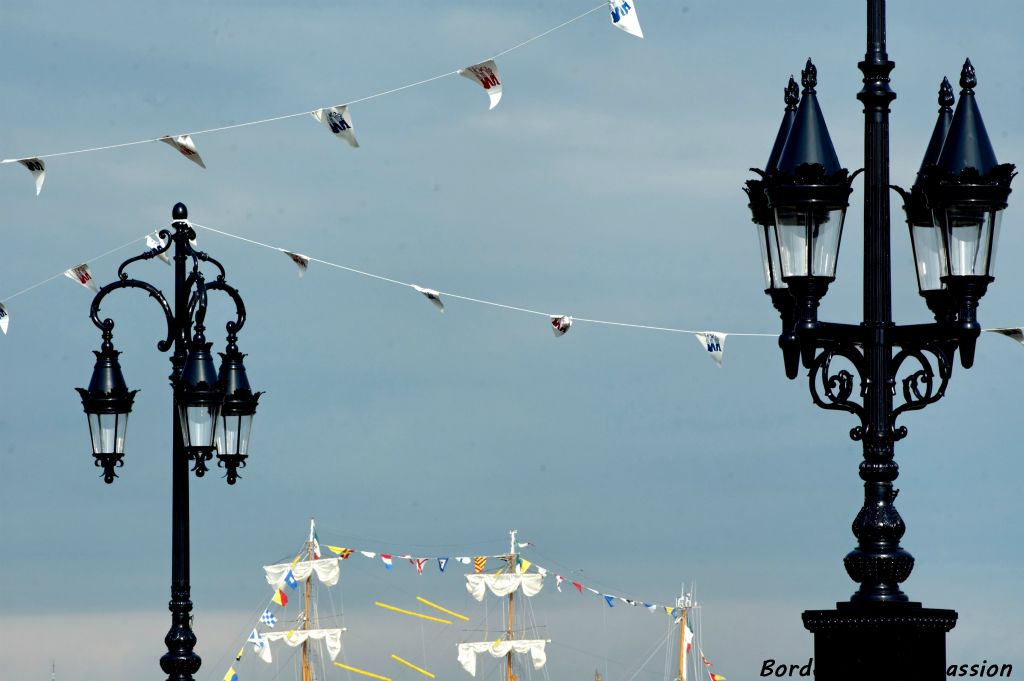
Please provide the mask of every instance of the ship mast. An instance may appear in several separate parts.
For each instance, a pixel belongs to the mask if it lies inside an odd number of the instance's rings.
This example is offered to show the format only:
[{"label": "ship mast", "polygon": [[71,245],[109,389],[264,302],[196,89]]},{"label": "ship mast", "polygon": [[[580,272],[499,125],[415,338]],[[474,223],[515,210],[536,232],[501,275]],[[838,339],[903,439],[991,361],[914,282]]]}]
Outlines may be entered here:
[{"label": "ship mast", "polygon": [[[301,681],[312,681],[312,671],[309,661],[309,642],[308,638],[302,642],[302,670]],[[306,579],[304,589],[303,630],[309,630],[310,610],[310,599],[312,584],[312,579]],[[310,538],[306,544],[306,559],[312,561],[313,559],[312,528],[312,518]]]},{"label": "ship mast", "polygon": [[[511,641],[513,638],[513,628],[514,590],[508,594],[508,614],[507,639]],[[516,536],[517,530],[510,530],[510,555],[508,568],[514,570],[516,559]],[[510,649],[506,656],[507,660],[506,671],[506,681],[516,681],[517,678],[513,672],[512,661],[512,650]]]},{"label": "ship mast", "polygon": [[685,583],[681,588],[681,595],[676,602],[677,609],[681,611],[680,619],[679,640],[679,658],[678,663],[679,681],[686,681],[686,643],[687,619],[687,609],[690,604],[690,600],[685,592]]}]

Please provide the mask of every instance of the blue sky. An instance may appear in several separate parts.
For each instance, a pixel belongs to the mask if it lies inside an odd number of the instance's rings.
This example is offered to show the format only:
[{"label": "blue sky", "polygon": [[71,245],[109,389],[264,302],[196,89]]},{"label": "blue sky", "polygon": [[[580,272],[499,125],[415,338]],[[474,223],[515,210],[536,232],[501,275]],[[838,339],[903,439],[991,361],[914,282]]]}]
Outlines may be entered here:
[{"label": "blue sky", "polygon": [[[852,170],[863,164],[859,61],[864,54],[864,3],[639,2],[642,41],[613,29],[601,11],[499,59],[505,96],[493,112],[472,82],[454,76],[352,107],[360,149],[350,149],[306,117],[196,137],[205,172],[160,143],[50,159],[41,197],[20,165],[0,166],[4,253],[0,292],[11,313],[10,334],[0,339],[6,396],[0,414],[5,474],[0,481],[0,554],[11,578],[0,621],[8,646],[4,666],[12,678],[45,679],[55,658],[60,679],[134,678],[155,672],[168,622],[170,393],[157,309],[141,295],[108,298],[125,375],[137,395],[120,479],[106,487],[93,467],[76,387],[87,383],[100,337],[87,318],[91,294],[62,277],[8,301],[11,294],[166,224],[178,200],[200,224],[423,286],[554,313],[678,328],[775,334],[778,322],[764,289],[742,183],[766,159],[783,111],[782,88],[811,55],[819,70],[819,98],[841,161]],[[240,342],[254,387],[267,391],[257,416],[250,465],[234,488],[213,475],[192,482],[192,579],[203,679],[219,679],[268,594],[260,566],[292,553],[315,515],[327,543],[423,554],[502,551],[511,526],[536,545],[537,560],[579,570],[599,589],[669,603],[683,580],[696,580],[703,607],[703,646],[719,672],[734,680],[756,676],[765,658],[804,662],[812,649],[799,612],[844,600],[854,589],[840,561],[855,542],[848,528],[860,505],[859,446],[847,438],[852,419],[813,408],[804,379],[786,381],[774,338],[730,337],[720,370],[687,335],[580,324],[556,340],[542,318],[450,299],[444,316],[410,290],[313,264],[303,280],[283,255],[211,233],[200,233],[201,246],[223,262],[250,310]],[[95,3],[52,2],[0,8],[0,55],[7,66],[0,108],[0,156],[14,158],[145,139],[338,104],[469,65],[584,12],[598,2],[288,3]],[[955,370],[947,398],[902,420],[911,433],[897,448],[906,547],[919,561],[905,589],[915,600],[961,612],[947,645],[949,661],[1024,664],[1014,633],[1024,629],[1022,602],[1017,394],[1022,348],[1003,337],[984,335],[972,371]],[[1007,0],[972,5],[939,1],[889,6],[889,52],[893,61],[892,180],[909,186],[935,120],[937,84],[970,57],[978,72],[978,101],[1000,162],[1022,162],[1021,5]],[[533,604],[548,626],[552,675],[626,681],[665,624],[591,599],[545,591]],[[420,626],[382,618],[369,603],[414,593],[469,609],[457,574],[416,577],[398,566],[391,582],[358,567],[342,583],[354,657],[387,659],[390,642],[422,637]],[[995,283],[980,306],[982,326],[1019,326],[1024,244],[1016,192],[1004,219]],[[835,283],[823,303],[822,318],[852,322],[860,318],[862,193],[856,185]],[[915,287],[899,201],[893,201],[894,317],[903,323],[928,321]],[[422,654],[449,677],[460,674],[447,640]],[[169,291],[170,270],[157,261],[130,272]],[[101,283],[142,243],[91,265]],[[220,347],[222,320],[209,335]]]}]

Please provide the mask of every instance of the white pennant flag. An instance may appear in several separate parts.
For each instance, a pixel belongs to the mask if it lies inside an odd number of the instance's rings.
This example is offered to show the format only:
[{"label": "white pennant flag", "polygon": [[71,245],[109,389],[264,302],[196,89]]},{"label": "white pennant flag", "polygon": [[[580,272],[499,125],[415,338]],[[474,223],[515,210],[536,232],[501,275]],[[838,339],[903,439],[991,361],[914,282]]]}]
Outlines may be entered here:
[{"label": "white pennant flag", "polygon": [[359,145],[354,134],[354,130],[351,118],[347,106],[334,106],[336,107],[322,108],[317,110],[312,113],[313,117],[325,126],[338,138],[347,142],[351,146],[358,149]]},{"label": "white pennant flag", "polygon": [[557,337],[563,336],[571,328],[573,321],[572,317],[563,315],[564,316],[552,316],[550,320],[554,334]]},{"label": "white pennant flag", "polygon": [[39,195],[45,180],[45,164],[41,159],[35,158],[18,160],[18,162],[27,168],[33,175],[35,182],[37,196]]},{"label": "white pennant flag", "polygon": [[[148,248],[155,249],[161,248],[167,243],[160,239],[158,231],[146,236],[146,242]],[[159,260],[160,259],[167,264],[170,265],[170,257],[168,252],[158,253]]]},{"label": "white pennant flag", "polygon": [[368,558],[373,558],[377,555],[376,554],[375,552],[364,551],[360,551],[361,554]]},{"label": "white pennant flag", "polygon": [[630,34],[643,39],[643,34],[639,22],[635,7],[633,5],[633,0],[609,0],[609,7],[612,24]]},{"label": "white pennant flag", "polygon": [[5,336],[8,332],[9,320],[9,313],[6,307],[3,303],[0,303],[0,332],[1,330]]},{"label": "white pennant flag", "polygon": [[1024,344],[1024,329],[1020,328],[992,328],[985,331],[1001,334],[1018,342]]},{"label": "white pennant flag", "polygon": [[724,351],[724,347],[727,334],[719,332],[701,332],[694,334],[697,341],[709,354],[718,367],[722,366]]},{"label": "white pennant flag", "polygon": [[556,575],[556,588],[560,593],[561,591],[561,586],[564,581],[565,581],[563,577],[560,575]]},{"label": "white pennant flag", "polygon": [[307,256],[289,251],[283,251],[295,264],[298,267],[300,279],[302,277],[308,268],[310,260]]},{"label": "white pennant flag", "polygon": [[88,264],[81,264],[69,269],[64,272],[65,276],[98,293],[98,287],[93,278]]},{"label": "white pennant flag", "polygon": [[170,136],[164,136],[159,140],[173,147],[188,159],[205,169],[206,167],[193,142],[189,134],[174,137]]},{"label": "white pennant flag", "polygon": [[501,98],[502,90],[502,86],[500,81],[496,64],[493,60],[489,60],[458,70],[460,75],[476,82],[482,86],[488,94],[490,102],[489,109],[493,109],[497,105]]},{"label": "white pennant flag", "polygon": [[440,297],[440,293],[436,290],[424,288],[417,285],[412,285],[412,288],[423,295],[434,304],[440,312],[444,313],[444,305]]}]

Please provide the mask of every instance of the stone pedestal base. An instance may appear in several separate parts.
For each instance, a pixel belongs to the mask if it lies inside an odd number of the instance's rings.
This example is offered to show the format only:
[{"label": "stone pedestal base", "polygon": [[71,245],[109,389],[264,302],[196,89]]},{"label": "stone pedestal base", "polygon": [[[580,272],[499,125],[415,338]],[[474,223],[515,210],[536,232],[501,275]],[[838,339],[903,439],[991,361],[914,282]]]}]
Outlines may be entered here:
[{"label": "stone pedestal base", "polygon": [[885,679],[889,681],[943,681],[946,677],[945,636],[955,625],[958,614],[953,610],[924,608],[918,603],[837,603],[836,610],[809,610],[802,614],[804,626],[814,635],[814,662],[815,678],[819,681],[846,681],[870,679]]}]

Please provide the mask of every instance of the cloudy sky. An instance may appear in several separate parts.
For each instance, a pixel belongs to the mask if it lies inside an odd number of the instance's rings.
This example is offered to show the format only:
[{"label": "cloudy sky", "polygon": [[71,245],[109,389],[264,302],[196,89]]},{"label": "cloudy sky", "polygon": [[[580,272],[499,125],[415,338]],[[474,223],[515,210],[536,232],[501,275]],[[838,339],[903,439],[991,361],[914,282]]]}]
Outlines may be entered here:
[{"label": "cloudy sky", "polygon": [[[106,302],[127,381],[138,390],[120,479],[108,487],[97,476],[75,387],[87,385],[100,336],[88,319],[90,292],[61,276],[18,296],[22,290],[167,224],[174,202],[184,201],[196,223],[406,282],[544,312],[654,326],[742,333],[777,333],[778,319],[763,291],[754,232],[741,188],[751,166],[764,165],[781,116],[783,87],[811,55],[819,70],[819,98],[843,165],[863,165],[859,62],[864,52],[864,3],[639,1],[644,41],[615,30],[602,10],[498,59],[505,97],[492,112],[480,87],[455,75],[351,107],[360,149],[338,142],[308,116],[195,137],[206,171],[156,143],[49,159],[41,197],[18,164],[0,165],[3,247],[0,294],[12,317],[0,344],[3,372],[0,552],[9,581],[0,615],[4,678],[47,679],[54,660],[60,681],[153,678],[168,624],[171,405],[158,309],[142,295],[119,294]],[[443,316],[411,289],[313,264],[303,279],[281,253],[203,231],[200,245],[223,262],[250,310],[240,342],[254,387],[267,391],[257,416],[249,466],[233,488],[213,474],[192,483],[192,579],[202,679],[218,681],[270,594],[260,566],[294,554],[314,516],[326,543],[428,556],[502,552],[511,527],[535,545],[525,555],[610,593],[668,603],[684,581],[697,583],[704,651],[732,681],[756,676],[765,658],[804,663],[812,652],[799,612],[844,601],[855,588],[841,567],[862,495],[851,417],[814,408],[804,379],[786,381],[774,337],[731,336],[719,370],[690,335],[580,323],[557,339],[541,317],[449,298]],[[596,6],[590,2],[198,2],[147,2],[25,2],[0,8],[2,158],[17,158],[121,143],[289,114],[359,99],[478,62]],[[945,400],[903,420],[911,435],[898,446],[904,542],[919,562],[905,589],[915,600],[961,613],[947,644],[949,661],[1024,664],[1016,632],[1024,631],[1022,562],[1018,394],[1024,347],[986,333],[972,371],[957,369]],[[937,1],[890,4],[888,39],[893,61],[892,180],[909,186],[935,120],[937,85],[969,56],[977,68],[979,104],[1000,161],[1024,163],[1021,3]],[[367,561],[348,561],[336,604],[351,632],[344,655],[353,664],[409,680],[387,657],[398,652],[449,678],[460,678],[453,645],[473,632],[436,630],[374,609],[373,600],[412,605],[417,594],[476,615],[456,573],[416,575],[406,564],[389,573]],[[608,681],[665,678],[663,653],[632,677],[667,629],[664,618],[549,588],[532,602],[548,639],[551,677],[587,679],[597,667]],[[979,310],[984,327],[1024,324],[1020,196],[1006,212],[995,282]],[[860,320],[862,192],[857,182],[835,284],[822,304],[823,319]],[[898,201],[893,201],[894,312],[901,323],[929,320],[916,289]],[[97,280],[110,282],[120,261],[145,248],[138,242],[91,264]],[[170,293],[171,270],[152,261],[129,270]],[[209,336],[222,348],[226,308],[217,302]],[[259,670],[248,658],[243,681]]]}]

